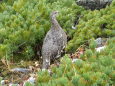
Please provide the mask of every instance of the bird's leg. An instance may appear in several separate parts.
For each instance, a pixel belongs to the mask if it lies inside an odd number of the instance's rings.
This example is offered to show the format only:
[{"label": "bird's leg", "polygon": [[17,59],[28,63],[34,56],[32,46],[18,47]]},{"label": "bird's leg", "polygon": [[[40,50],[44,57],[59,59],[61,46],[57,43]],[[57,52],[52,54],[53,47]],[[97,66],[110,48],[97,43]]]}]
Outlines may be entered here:
[{"label": "bird's leg", "polygon": [[50,65],[50,57],[48,55],[48,58],[43,59],[43,65],[42,69],[48,69],[48,68]]}]

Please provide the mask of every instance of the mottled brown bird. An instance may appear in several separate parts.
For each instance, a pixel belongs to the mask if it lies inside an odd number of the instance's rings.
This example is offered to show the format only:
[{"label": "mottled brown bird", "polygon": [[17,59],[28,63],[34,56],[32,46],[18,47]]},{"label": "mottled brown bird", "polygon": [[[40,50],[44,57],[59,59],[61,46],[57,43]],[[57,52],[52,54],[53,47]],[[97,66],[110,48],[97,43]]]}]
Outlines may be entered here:
[{"label": "mottled brown bird", "polygon": [[67,42],[67,35],[66,34],[61,27],[56,19],[56,17],[58,13],[58,11],[53,11],[55,12],[52,12],[50,16],[51,20],[51,27],[47,34],[46,35],[46,36],[43,42],[42,50],[42,54],[43,62],[42,69],[47,69],[50,65],[51,60],[55,60],[55,59],[60,57],[62,51],[65,47]]}]

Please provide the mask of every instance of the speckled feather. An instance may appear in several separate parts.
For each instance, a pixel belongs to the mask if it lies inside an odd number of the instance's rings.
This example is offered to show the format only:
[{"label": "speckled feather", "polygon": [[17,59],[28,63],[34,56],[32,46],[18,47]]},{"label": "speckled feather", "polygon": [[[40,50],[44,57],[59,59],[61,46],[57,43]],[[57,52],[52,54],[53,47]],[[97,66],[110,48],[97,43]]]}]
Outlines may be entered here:
[{"label": "speckled feather", "polygon": [[58,23],[56,19],[56,12],[55,14],[56,11],[52,13],[51,16],[51,21],[52,25],[50,29],[46,35],[46,36],[43,43],[42,50],[43,64],[43,68],[48,68],[50,64],[50,61],[60,57],[61,53],[61,52],[66,45],[67,43],[67,35],[66,34]]}]

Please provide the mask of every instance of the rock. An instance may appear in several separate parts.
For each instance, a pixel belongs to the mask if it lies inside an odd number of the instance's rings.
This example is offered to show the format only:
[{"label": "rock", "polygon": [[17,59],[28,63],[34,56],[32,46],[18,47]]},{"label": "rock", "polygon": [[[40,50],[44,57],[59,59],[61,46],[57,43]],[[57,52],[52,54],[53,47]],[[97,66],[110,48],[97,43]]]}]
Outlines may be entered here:
[{"label": "rock", "polygon": [[76,59],[72,59],[72,63],[73,63],[79,60],[78,58],[74,58]]},{"label": "rock", "polygon": [[72,29],[78,29],[74,26],[72,26]]},{"label": "rock", "polygon": [[19,84],[15,84],[11,83],[7,86],[21,86]]},{"label": "rock", "polygon": [[5,85],[5,80],[2,80],[1,83],[1,85]]},{"label": "rock", "polygon": [[3,86],[9,83],[9,81],[7,80],[1,80],[0,84]]},{"label": "rock", "polygon": [[74,58],[76,59],[72,59],[72,63],[79,61],[82,61],[82,59]]},{"label": "rock", "polygon": [[102,38],[97,38],[95,41],[98,47],[101,46],[102,46]]},{"label": "rock", "polygon": [[30,77],[27,81],[31,83],[32,84],[34,84],[35,80],[35,78],[34,77]]},{"label": "rock", "polygon": [[96,48],[96,51],[99,52],[100,52],[106,48],[106,46],[104,46]]},{"label": "rock", "polygon": [[76,3],[81,6],[86,7],[84,8],[93,10],[98,9],[98,10],[102,8],[105,8],[107,4],[108,5],[113,1],[111,0],[77,0]]},{"label": "rock", "polygon": [[95,40],[95,41],[97,45],[97,49],[99,47],[101,47],[107,44],[107,42],[108,38],[102,38],[100,37]]},{"label": "rock", "polygon": [[39,63],[37,62],[35,62],[35,66],[38,67],[39,67]]},{"label": "rock", "polygon": [[19,72],[26,73],[31,71],[31,69],[21,68],[16,68],[9,70],[12,72]]},{"label": "rock", "polygon": [[35,83],[35,78],[31,76],[30,78],[29,76],[29,79],[25,81],[24,82],[23,86],[27,86],[26,83],[29,83],[34,85]]}]

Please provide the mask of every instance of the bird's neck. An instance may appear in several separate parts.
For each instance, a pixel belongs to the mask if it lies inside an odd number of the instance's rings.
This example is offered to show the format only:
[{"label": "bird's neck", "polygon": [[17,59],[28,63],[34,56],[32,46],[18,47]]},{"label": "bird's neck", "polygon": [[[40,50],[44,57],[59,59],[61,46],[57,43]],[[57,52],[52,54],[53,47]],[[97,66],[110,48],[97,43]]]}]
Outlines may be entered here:
[{"label": "bird's neck", "polygon": [[56,17],[51,17],[51,21],[53,29],[59,29],[60,27],[60,26],[57,20],[56,21]]}]

